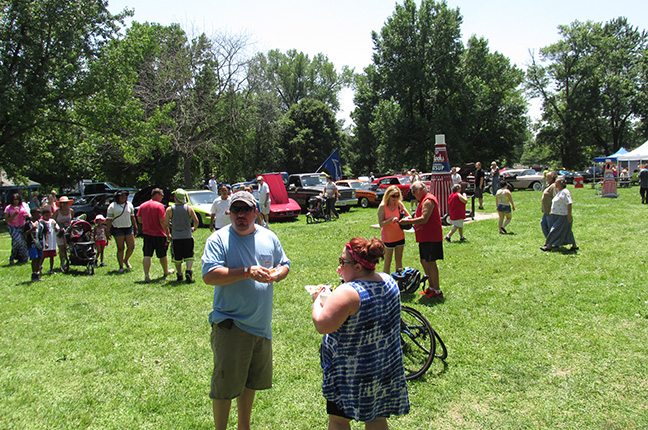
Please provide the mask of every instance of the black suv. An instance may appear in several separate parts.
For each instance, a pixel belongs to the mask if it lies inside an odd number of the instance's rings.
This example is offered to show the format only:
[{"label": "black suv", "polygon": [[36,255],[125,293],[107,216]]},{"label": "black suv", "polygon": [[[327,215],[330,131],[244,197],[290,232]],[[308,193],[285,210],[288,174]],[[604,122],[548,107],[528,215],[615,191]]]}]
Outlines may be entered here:
[{"label": "black suv", "polygon": [[133,194],[139,190],[132,188],[127,188],[121,187],[111,182],[95,182],[91,183],[84,184],[83,195],[85,197],[98,195],[103,194],[113,194],[120,189],[128,192]]}]

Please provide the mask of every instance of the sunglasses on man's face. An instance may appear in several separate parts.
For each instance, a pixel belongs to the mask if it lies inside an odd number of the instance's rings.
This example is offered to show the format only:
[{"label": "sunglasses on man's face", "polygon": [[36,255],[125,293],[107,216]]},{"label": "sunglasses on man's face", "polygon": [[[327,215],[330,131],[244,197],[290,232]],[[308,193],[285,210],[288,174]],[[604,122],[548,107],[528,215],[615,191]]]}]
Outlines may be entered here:
[{"label": "sunglasses on man's face", "polygon": [[230,208],[230,212],[234,214],[245,213],[243,214],[248,214],[254,211],[255,208],[254,208],[250,206],[233,206]]}]

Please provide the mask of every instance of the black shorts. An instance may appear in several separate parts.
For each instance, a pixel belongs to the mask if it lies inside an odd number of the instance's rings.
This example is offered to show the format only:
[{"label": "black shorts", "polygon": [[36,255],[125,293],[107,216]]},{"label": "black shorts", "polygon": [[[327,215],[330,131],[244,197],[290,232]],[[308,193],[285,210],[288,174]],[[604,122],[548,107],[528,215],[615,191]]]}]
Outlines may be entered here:
[{"label": "black shorts", "polygon": [[482,198],[483,196],[483,189],[478,187],[475,187],[474,194],[475,197],[478,198]]},{"label": "black shorts", "polygon": [[443,245],[442,241],[440,242],[423,242],[419,243],[419,252],[421,260],[430,261],[443,260]]},{"label": "black shorts", "polygon": [[394,242],[384,242],[384,244],[385,248],[392,249],[393,249],[399,246],[404,246],[405,244],[405,239],[401,239],[401,240]]},{"label": "black shorts", "polygon": [[172,240],[172,258],[174,262],[179,263],[186,261],[193,261],[194,253],[194,238],[188,238],[186,239],[176,239]]},{"label": "black shorts", "polygon": [[354,419],[348,416],[340,409],[336,403],[327,400],[327,414],[330,415],[338,416],[347,419],[351,420]]},{"label": "black shorts", "polygon": [[154,252],[158,258],[166,257],[168,247],[166,237],[158,236],[153,236],[144,234],[143,237],[143,251],[144,257],[152,257]]}]

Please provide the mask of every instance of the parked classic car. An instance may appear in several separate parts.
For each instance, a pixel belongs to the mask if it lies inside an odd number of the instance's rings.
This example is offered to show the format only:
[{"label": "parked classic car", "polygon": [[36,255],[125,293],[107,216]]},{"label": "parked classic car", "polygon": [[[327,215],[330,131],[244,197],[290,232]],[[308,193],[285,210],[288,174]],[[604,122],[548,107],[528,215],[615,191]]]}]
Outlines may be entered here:
[{"label": "parked classic car", "polygon": [[[313,196],[322,194],[326,182],[326,175],[323,173],[302,173],[300,174],[290,174],[288,181],[287,194],[289,198],[294,199],[302,209],[302,211],[306,211],[309,198]],[[349,187],[343,186],[338,186],[339,198],[336,202],[335,206],[344,212],[349,210],[351,206],[356,206],[358,203],[355,190]]]},{"label": "parked classic car", "polygon": [[113,198],[113,194],[101,194],[93,197],[89,197],[87,200],[83,198],[75,199],[75,201],[71,207],[74,211],[75,217],[79,217],[85,214],[85,219],[91,223],[98,214],[106,216],[108,206],[111,202]]},{"label": "parked classic car", "polygon": [[574,180],[575,175],[576,177],[576,172],[569,171],[565,170],[558,170],[557,173],[561,176],[563,176],[568,184],[573,184]]},{"label": "parked classic car", "polygon": [[396,185],[401,191],[404,200],[412,200],[413,198],[410,191],[411,186],[410,179],[410,175],[392,175],[388,176],[382,177],[373,181],[372,183],[378,185],[379,188],[384,190],[392,185]]},{"label": "parked classic car", "polygon": [[532,169],[510,169],[500,175],[500,178],[506,180],[509,190],[520,189],[532,189],[535,191],[542,191],[543,185],[543,175]]},{"label": "parked classic car", "polygon": [[584,171],[580,171],[576,172],[577,177],[582,175],[584,182],[602,181],[604,172],[602,168],[598,166],[592,166],[594,167],[589,167]]},{"label": "parked classic car", "polygon": [[[276,172],[272,173],[265,173],[261,175],[264,179],[265,183],[267,183],[270,191],[271,198],[269,220],[291,218],[297,218],[301,211],[301,208],[297,202],[293,199],[288,197],[287,191],[285,187],[283,172]],[[258,192],[258,185],[257,187],[257,194]]]},{"label": "parked classic car", "polygon": [[378,186],[367,181],[362,181],[358,179],[348,179],[344,180],[336,181],[336,184],[346,186],[355,189],[356,195],[358,199],[358,205],[365,209],[371,205],[378,206],[381,202],[384,195],[384,190],[379,188]]},{"label": "parked classic car", "polygon": [[189,200],[188,205],[194,209],[199,221],[199,227],[204,227],[209,226],[211,219],[211,207],[215,199],[221,197],[217,194],[209,190],[190,190],[186,191]]}]

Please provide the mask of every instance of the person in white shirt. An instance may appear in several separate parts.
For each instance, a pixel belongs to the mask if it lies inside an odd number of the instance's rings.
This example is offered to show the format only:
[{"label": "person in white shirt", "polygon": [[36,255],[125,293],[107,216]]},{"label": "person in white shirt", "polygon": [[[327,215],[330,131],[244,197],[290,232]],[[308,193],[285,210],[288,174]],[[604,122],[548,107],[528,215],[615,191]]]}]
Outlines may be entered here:
[{"label": "person in white shirt", "polygon": [[[412,184],[416,182],[420,182],[421,180],[420,174],[415,170],[417,169],[413,169],[409,171],[410,177],[410,184]],[[411,212],[415,211],[418,205],[418,201],[414,198],[413,197],[410,201],[410,212]]]},{"label": "person in white shirt", "polygon": [[335,207],[335,203],[339,197],[339,191],[337,185],[333,182],[333,178],[329,175],[327,175],[327,183],[324,187],[322,195],[326,198],[326,209],[332,218],[334,215],[339,220],[339,214]]},{"label": "person in white shirt", "polygon": [[218,192],[218,185],[215,179],[215,175],[211,175],[211,177],[208,183],[208,186],[210,190],[216,193]]},{"label": "person in white shirt", "polygon": [[451,172],[451,177],[453,185],[461,184],[462,180],[461,175],[457,172],[457,168],[456,167],[452,167]]},{"label": "person in white shirt", "polygon": [[271,199],[269,187],[264,181],[263,176],[257,177],[258,187],[258,199],[260,208],[260,212],[263,216],[265,226],[267,226],[269,222],[269,218]]},{"label": "person in white shirt", "polygon": [[215,199],[210,210],[211,218],[209,227],[211,231],[217,230],[229,224],[230,224],[230,214],[229,210],[230,200],[230,190],[226,185],[222,185],[220,189],[220,196]]},{"label": "person in white shirt", "polygon": [[571,195],[566,188],[566,182],[564,177],[559,177],[555,182],[556,194],[552,200],[551,211],[552,223],[551,228],[547,236],[545,245],[539,248],[544,251],[550,251],[554,248],[571,244],[570,251],[577,251],[579,248],[576,243],[572,230],[573,217],[572,216],[572,200]]}]

